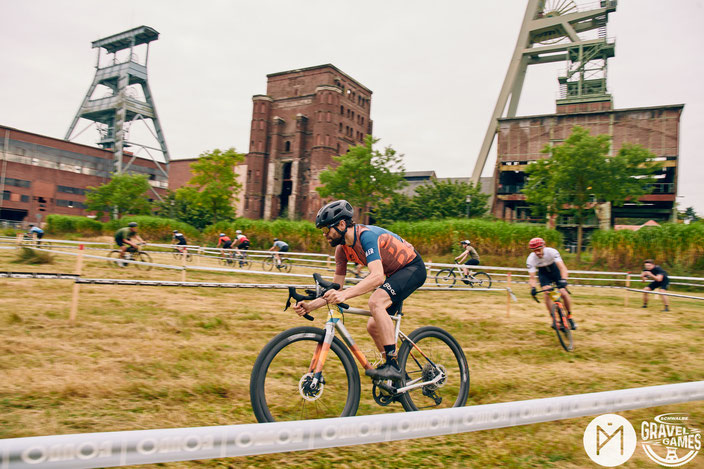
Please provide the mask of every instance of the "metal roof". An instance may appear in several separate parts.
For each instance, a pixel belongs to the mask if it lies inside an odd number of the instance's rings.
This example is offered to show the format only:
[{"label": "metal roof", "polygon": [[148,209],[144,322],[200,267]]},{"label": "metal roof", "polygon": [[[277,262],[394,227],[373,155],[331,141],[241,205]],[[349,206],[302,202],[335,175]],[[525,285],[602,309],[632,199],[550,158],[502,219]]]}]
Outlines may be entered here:
[{"label": "metal roof", "polygon": [[97,48],[102,47],[106,49],[108,53],[114,53],[120,50],[126,49],[131,46],[134,38],[134,46],[145,44],[158,39],[159,33],[153,28],[146,26],[142,26],[107,37],[92,42],[92,47]]}]

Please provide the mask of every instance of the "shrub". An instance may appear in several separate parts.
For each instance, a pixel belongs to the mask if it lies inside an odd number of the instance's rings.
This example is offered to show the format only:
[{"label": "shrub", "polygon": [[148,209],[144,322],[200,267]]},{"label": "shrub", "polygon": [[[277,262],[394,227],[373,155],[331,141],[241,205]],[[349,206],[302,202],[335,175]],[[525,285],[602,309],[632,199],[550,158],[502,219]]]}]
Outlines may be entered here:
[{"label": "shrub", "polygon": [[103,223],[97,220],[87,217],[60,215],[51,214],[46,218],[46,231],[51,234],[68,233],[78,233],[89,236],[96,236],[101,234],[103,229]]}]

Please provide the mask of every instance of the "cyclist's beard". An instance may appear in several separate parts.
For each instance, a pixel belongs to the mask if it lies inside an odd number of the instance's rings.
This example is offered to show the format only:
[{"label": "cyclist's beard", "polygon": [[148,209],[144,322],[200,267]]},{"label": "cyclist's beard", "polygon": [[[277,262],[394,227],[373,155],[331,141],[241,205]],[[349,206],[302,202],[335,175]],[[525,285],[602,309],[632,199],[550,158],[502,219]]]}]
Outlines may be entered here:
[{"label": "cyclist's beard", "polygon": [[333,227],[333,229],[339,233],[341,235],[340,238],[332,240],[330,243],[331,246],[334,247],[345,244],[345,237],[348,227],[346,227],[344,231],[341,231],[336,228],[338,227]]}]

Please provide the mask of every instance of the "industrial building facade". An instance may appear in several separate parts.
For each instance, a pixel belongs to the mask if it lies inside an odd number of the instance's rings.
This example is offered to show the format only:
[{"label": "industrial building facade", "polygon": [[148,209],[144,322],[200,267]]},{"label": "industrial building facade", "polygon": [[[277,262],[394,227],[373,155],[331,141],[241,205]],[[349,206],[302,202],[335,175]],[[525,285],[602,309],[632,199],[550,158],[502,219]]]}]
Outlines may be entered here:
[{"label": "industrial building facade", "polygon": [[334,163],[333,156],[344,154],[350,146],[362,144],[366,135],[373,133],[370,112],[372,91],[330,64],[267,75],[267,94],[254,96],[250,144],[245,164],[247,173],[244,200],[244,216],[253,219],[272,219],[280,217],[313,219],[323,203],[315,189],[319,184],[319,173]]},{"label": "industrial building facade", "polygon": [[[76,215],[80,216],[89,214],[85,211],[85,194],[88,186],[97,186],[109,182],[115,159],[114,152],[3,126],[0,126],[0,194],[0,219],[16,223],[42,223],[46,215],[53,214]],[[153,190],[163,195],[168,187],[168,179],[157,166],[154,161],[125,154],[123,158],[124,167],[129,167],[129,173],[146,175]]]},{"label": "industrial building facade", "polygon": [[[641,197],[640,204],[628,203],[621,207],[610,207],[598,212],[600,219],[594,219],[591,223],[595,228],[598,222],[603,227],[613,226],[615,218],[647,218],[666,221],[673,217],[677,190],[677,170],[679,154],[679,126],[684,104],[623,109],[612,109],[612,104],[609,100],[598,102],[580,102],[557,105],[557,114],[541,115],[499,119],[497,162],[494,175],[496,197],[492,209],[492,214],[499,218],[514,221],[531,221],[530,208],[521,192],[526,180],[525,167],[530,162],[550,156],[541,152],[546,145],[558,145],[566,140],[574,126],[578,125],[589,130],[592,135],[606,134],[612,136],[612,150],[614,154],[626,143],[638,144],[652,152],[663,165],[663,169],[657,176],[657,182],[651,186],[652,193]],[[558,226],[570,225],[569,220],[562,219]]]}]

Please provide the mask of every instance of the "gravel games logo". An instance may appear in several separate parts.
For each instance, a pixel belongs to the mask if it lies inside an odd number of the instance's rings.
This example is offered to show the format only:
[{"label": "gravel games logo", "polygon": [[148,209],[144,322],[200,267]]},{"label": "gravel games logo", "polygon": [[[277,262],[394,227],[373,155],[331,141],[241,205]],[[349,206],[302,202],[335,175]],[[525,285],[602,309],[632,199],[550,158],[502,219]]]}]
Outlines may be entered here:
[{"label": "gravel games logo", "polygon": [[651,421],[643,421],[641,425],[641,444],[647,456],[656,463],[668,467],[678,467],[692,461],[701,449],[701,431],[690,426],[688,414],[678,413],[669,413],[657,416]]}]

